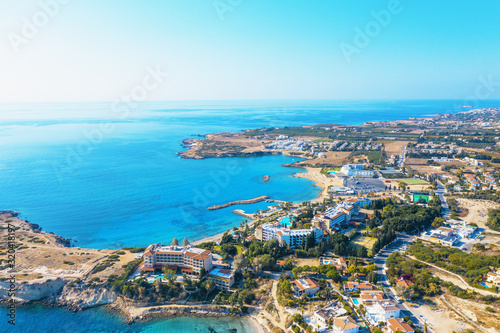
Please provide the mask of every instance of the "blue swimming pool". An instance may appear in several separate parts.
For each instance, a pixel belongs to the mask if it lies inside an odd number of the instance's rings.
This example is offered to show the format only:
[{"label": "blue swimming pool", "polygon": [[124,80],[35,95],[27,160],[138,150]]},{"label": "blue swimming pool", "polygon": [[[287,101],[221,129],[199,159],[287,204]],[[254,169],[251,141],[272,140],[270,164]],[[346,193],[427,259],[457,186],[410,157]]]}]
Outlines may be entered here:
[{"label": "blue swimming pool", "polygon": [[357,305],[359,305],[359,303],[358,299],[352,299],[354,304]]},{"label": "blue swimming pool", "polygon": [[478,284],[480,284],[480,285],[485,287],[489,288],[489,287],[486,283],[482,282]]},{"label": "blue swimming pool", "polygon": [[290,226],[291,224],[292,218],[291,216],[287,216],[283,218],[280,223],[281,225]]}]

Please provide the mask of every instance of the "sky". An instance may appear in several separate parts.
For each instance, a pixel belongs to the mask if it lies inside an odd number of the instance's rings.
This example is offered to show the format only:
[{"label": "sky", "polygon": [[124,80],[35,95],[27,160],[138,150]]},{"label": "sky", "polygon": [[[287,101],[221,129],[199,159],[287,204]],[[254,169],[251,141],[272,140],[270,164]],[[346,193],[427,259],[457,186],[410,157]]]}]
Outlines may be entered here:
[{"label": "sky", "polygon": [[500,2],[496,0],[472,1],[389,0],[383,1],[292,0],[288,1],[268,0],[38,0],[0,0],[0,103],[142,100],[363,99],[463,99],[476,92],[486,79],[489,83],[481,90],[481,98],[500,99],[500,19]]}]

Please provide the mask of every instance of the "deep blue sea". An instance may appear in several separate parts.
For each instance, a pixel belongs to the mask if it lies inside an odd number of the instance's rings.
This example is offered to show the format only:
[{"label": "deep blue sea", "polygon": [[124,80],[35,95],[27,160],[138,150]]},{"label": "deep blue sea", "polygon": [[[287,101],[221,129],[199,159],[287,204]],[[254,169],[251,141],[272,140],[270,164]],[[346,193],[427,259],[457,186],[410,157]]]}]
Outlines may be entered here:
[{"label": "deep blue sea", "polygon": [[[321,189],[312,186],[310,180],[291,177],[292,173],[302,170],[281,166],[294,161],[291,157],[277,156],[191,160],[181,159],[174,154],[182,150],[181,141],[194,135],[225,131],[238,131],[251,128],[295,126],[320,123],[359,124],[368,121],[392,120],[431,114],[457,112],[470,109],[459,107],[461,100],[406,100],[402,101],[290,101],[150,102],[128,110],[114,109],[112,103],[13,105],[0,105],[0,208],[18,211],[27,219],[47,230],[76,241],[76,247],[117,248],[128,246],[143,246],[158,242],[170,242],[173,237],[195,240],[222,232],[241,222],[243,218],[230,212],[238,208],[250,212],[267,207],[266,203],[233,207],[209,212],[207,206],[240,199],[247,199],[266,194],[276,199],[298,202],[315,198]],[[92,310],[74,315],[59,309],[32,308],[28,310],[19,309],[18,314],[25,324],[37,317],[37,327],[29,326],[24,332],[52,332],[53,323],[62,318],[73,318],[69,321],[96,323],[96,331],[123,331],[120,320],[111,315],[104,316],[100,310]],[[172,327],[161,329],[163,320],[150,325],[137,325],[129,329],[147,332],[187,332]],[[499,107],[500,101],[482,101],[480,107]],[[60,331],[84,332],[80,324]],[[263,183],[262,175],[271,175],[270,182]],[[0,319],[0,332],[4,329],[5,320]]]}]

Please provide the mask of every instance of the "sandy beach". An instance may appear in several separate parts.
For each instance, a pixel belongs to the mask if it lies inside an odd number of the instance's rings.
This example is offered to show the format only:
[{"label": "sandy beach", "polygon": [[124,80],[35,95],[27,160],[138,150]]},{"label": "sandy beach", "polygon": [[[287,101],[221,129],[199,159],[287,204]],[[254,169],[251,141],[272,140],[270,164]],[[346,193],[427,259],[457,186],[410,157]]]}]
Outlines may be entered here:
[{"label": "sandy beach", "polygon": [[324,176],[321,172],[321,168],[317,168],[305,167],[306,171],[301,173],[296,173],[295,176],[301,178],[306,178],[312,180],[315,184],[323,189],[322,190],[316,199],[311,200],[311,202],[322,202],[324,199],[329,197],[328,192],[328,187],[335,185],[332,180]]}]

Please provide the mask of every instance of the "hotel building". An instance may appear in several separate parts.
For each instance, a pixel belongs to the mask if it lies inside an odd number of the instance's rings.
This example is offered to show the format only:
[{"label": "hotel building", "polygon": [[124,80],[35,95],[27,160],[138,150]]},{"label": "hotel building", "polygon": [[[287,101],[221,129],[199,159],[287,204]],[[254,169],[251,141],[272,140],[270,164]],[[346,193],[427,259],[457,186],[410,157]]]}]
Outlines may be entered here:
[{"label": "hotel building", "polygon": [[292,248],[296,247],[301,246],[303,241],[309,234],[313,233],[317,244],[323,236],[323,229],[311,227],[310,229],[289,229],[285,226],[280,225],[276,223],[266,223],[256,227],[255,234],[256,239],[262,241],[268,241],[273,239],[277,239],[281,246],[288,246],[288,245]]},{"label": "hotel building", "polygon": [[157,269],[167,266],[171,269],[176,270],[180,268],[182,272],[188,275],[199,275],[203,267],[209,273],[212,269],[212,252],[208,250],[187,246],[188,247],[170,245],[154,244],[148,247],[144,253],[144,266],[139,270],[152,272]]}]

